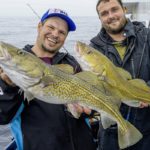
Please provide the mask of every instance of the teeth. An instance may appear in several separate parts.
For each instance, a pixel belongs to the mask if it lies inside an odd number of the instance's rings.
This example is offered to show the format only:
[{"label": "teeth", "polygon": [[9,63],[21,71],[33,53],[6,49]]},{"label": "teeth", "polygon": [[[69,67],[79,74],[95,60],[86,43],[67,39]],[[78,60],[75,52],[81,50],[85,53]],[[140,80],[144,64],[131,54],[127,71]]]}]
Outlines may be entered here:
[{"label": "teeth", "polygon": [[50,38],[46,38],[49,39],[47,40],[56,44],[58,42]]},{"label": "teeth", "polygon": [[117,21],[118,20],[113,20],[109,23],[116,23]]}]

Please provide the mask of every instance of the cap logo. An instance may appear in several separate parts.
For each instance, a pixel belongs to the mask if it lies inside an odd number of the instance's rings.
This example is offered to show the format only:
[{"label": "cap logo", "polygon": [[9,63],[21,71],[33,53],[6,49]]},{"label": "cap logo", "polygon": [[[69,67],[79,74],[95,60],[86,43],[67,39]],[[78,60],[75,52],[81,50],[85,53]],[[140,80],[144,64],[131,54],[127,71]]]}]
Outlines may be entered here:
[{"label": "cap logo", "polygon": [[57,13],[62,14],[68,16],[68,15],[65,11],[58,9],[49,9],[48,15],[53,13]]}]

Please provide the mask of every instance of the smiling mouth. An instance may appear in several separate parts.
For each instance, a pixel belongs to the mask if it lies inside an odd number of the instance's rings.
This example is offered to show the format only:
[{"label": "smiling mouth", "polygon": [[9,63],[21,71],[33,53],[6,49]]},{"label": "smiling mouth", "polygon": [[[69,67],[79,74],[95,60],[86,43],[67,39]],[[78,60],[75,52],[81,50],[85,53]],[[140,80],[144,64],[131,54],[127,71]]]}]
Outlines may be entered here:
[{"label": "smiling mouth", "polygon": [[51,38],[47,38],[48,41],[54,44],[57,44],[59,42],[56,40]]},{"label": "smiling mouth", "polygon": [[110,24],[115,24],[119,21],[111,21],[109,24],[112,25]]},{"label": "smiling mouth", "polygon": [[114,24],[118,22],[118,19],[113,19],[109,21],[108,24]]}]

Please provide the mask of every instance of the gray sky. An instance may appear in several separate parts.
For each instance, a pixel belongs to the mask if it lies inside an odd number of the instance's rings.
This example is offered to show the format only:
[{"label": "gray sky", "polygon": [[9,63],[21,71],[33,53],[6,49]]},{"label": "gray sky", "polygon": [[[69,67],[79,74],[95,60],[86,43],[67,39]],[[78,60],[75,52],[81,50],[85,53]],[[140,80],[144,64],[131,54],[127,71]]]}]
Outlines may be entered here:
[{"label": "gray sky", "polygon": [[27,5],[28,4],[32,5],[31,6],[39,15],[40,16],[49,8],[60,8],[67,11],[70,16],[97,16],[95,8],[97,0],[0,0],[0,17],[4,16],[32,16],[34,15],[32,11]]}]

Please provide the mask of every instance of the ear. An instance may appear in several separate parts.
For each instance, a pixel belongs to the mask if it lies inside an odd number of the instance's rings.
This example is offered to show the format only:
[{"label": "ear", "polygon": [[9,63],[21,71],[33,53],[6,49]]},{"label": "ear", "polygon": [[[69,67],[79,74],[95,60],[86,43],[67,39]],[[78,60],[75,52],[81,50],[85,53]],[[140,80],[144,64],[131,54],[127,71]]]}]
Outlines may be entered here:
[{"label": "ear", "polygon": [[38,33],[39,33],[43,25],[40,21],[38,24]]},{"label": "ear", "polygon": [[127,7],[123,7],[124,14],[125,13],[129,12],[128,11]]}]

